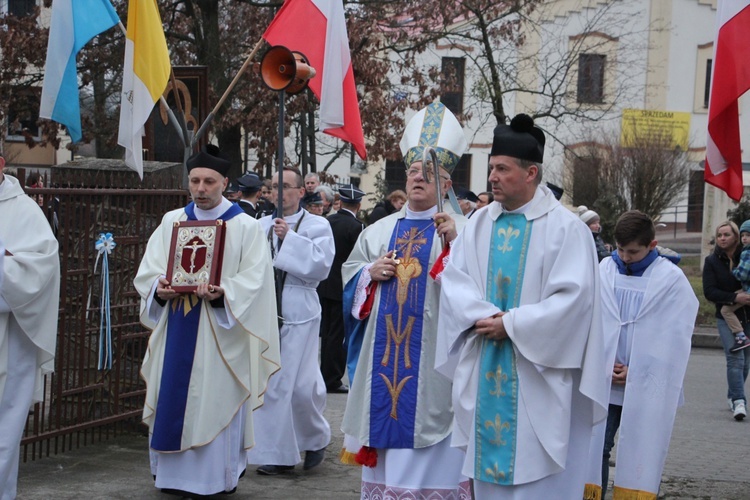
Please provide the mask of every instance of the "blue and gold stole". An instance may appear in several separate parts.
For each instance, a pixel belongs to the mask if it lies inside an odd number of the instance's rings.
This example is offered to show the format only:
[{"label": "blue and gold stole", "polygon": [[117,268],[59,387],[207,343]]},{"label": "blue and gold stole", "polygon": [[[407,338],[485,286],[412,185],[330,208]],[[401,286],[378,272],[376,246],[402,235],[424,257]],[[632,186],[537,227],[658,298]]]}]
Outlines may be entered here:
[{"label": "blue and gold stole", "polygon": [[[202,302],[193,294],[183,294],[179,298],[169,301],[165,352],[157,405],[152,433],[151,448],[157,451],[180,451],[189,386],[198,335]],[[227,221],[244,212],[236,203],[218,218]],[[184,208],[189,220],[197,220],[194,211],[194,202]]]},{"label": "blue and gold stole", "polygon": [[370,446],[377,448],[413,448],[423,326],[424,305],[430,256],[435,230],[432,220],[418,220],[400,219],[392,235],[389,248],[395,249],[399,261],[394,278],[380,284],[381,292],[376,325],[373,353],[370,407]]},{"label": "blue and gold stole", "polygon": [[[518,390],[515,354],[511,339],[491,340],[484,338],[482,342],[480,361],[480,373],[476,403],[475,424],[475,478],[482,481],[510,486],[513,482],[517,427]],[[488,300],[505,312],[519,305],[532,222],[526,220],[525,215],[504,213],[494,222],[489,257],[486,288]]]}]

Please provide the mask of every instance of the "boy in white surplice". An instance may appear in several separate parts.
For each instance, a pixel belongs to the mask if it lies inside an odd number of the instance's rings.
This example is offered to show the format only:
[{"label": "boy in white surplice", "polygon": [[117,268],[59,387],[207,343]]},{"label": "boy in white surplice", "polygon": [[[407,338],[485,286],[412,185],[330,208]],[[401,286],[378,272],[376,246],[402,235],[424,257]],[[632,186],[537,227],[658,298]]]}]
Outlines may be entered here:
[{"label": "boy in white surplice", "polygon": [[634,210],[623,213],[617,221],[614,233],[617,251],[600,263],[601,299],[604,332],[612,381],[607,422],[596,429],[592,447],[591,484],[587,484],[586,493],[594,493],[598,488],[598,460],[601,460],[601,499],[606,493],[609,470],[609,458],[618,427],[620,436],[616,460],[615,495],[628,492],[656,496],[659,490],[662,470],[665,462],[677,407],[682,404],[682,386],[690,351],[693,328],[698,308],[698,301],[685,275],[675,264],[675,258],[661,256],[656,249],[655,230],[651,217]]}]

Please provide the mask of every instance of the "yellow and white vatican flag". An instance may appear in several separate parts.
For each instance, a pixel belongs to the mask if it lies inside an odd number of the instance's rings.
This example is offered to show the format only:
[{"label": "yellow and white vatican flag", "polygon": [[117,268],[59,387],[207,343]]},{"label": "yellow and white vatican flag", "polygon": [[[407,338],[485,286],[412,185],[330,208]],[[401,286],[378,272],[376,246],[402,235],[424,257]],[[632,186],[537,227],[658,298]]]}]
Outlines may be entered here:
[{"label": "yellow and white vatican flag", "polygon": [[155,104],[166,88],[171,70],[171,66],[166,41],[156,0],[130,0],[128,11],[125,58],[123,73],[123,82],[118,144],[126,148],[125,163],[143,178],[142,138],[145,124]]}]

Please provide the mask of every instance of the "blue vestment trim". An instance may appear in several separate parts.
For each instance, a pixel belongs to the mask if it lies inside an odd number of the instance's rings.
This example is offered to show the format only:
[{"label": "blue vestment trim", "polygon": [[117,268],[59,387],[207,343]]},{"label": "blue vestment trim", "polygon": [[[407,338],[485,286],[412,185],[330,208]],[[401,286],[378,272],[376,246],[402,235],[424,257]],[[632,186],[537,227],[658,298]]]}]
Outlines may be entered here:
[{"label": "blue vestment trim", "polygon": [[361,270],[344,286],[343,297],[344,325],[345,334],[344,347],[347,353],[347,369],[350,388],[353,381],[356,367],[358,362],[365,331],[367,326],[368,318],[361,320],[356,319],[351,313],[357,286],[362,270]]},{"label": "blue vestment trim", "polygon": [[381,288],[373,350],[370,408],[370,439],[369,446],[377,448],[413,448],[416,410],[418,396],[424,305],[430,258],[435,228],[432,220],[417,220],[401,219],[392,234],[389,248],[396,250],[396,256],[400,261],[393,279],[379,283]]},{"label": "blue vestment trim", "polygon": [[[475,431],[475,478],[482,481],[504,485],[513,485],[517,431],[518,385],[515,351],[511,340],[489,340],[483,337],[480,358],[480,374],[477,393]],[[506,214],[501,215],[494,223],[491,237],[486,287],[488,300],[504,312],[519,306],[532,222],[526,220],[523,214]]]},{"label": "blue vestment trim", "polygon": [[[226,220],[225,221],[229,220],[238,215],[244,213],[241,207],[237,204],[233,203],[231,207],[220,216],[216,219]],[[197,220],[197,217],[195,215],[195,204],[191,201],[184,209],[187,216],[188,220]]]},{"label": "blue vestment trim", "polygon": [[[195,295],[184,295],[183,297],[169,301],[164,361],[151,442],[151,448],[157,451],[180,451],[190,379],[195,352],[202,302]],[[195,304],[189,302],[194,296]]]}]

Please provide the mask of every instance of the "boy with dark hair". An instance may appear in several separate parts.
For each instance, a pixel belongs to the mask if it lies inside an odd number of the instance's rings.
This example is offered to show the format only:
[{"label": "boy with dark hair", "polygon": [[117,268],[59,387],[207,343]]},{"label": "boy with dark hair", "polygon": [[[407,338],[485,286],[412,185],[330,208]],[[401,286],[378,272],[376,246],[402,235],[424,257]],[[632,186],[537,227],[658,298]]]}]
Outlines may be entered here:
[{"label": "boy with dark hair", "polygon": [[[615,226],[616,253],[600,262],[602,319],[612,382],[607,422],[596,427],[591,454],[590,484],[586,486],[586,498],[605,498],[608,477],[610,452],[619,427],[620,437],[616,458],[617,470],[614,485],[616,498],[621,491],[657,496],[677,407],[682,404],[682,385],[690,352],[692,331],[699,304],[687,279],[681,270],[668,259],[659,255],[653,222],[646,214],[634,210],[623,213]],[[599,487],[601,479],[601,496],[597,496]]]},{"label": "boy with dark hair", "polygon": [[[732,271],[733,276],[740,282],[742,288],[736,292],[750,291],[750,220],[745,220],[740,227],[740,241],[743,247],[738,264]],[[722,305],[720,312],[735,338],[735,344],[728,350],[731,352],[737,352],[750,346],[750,339],[745,335],[743,327],[736,314],[735,311],[743,306],[739,303]]]}]

